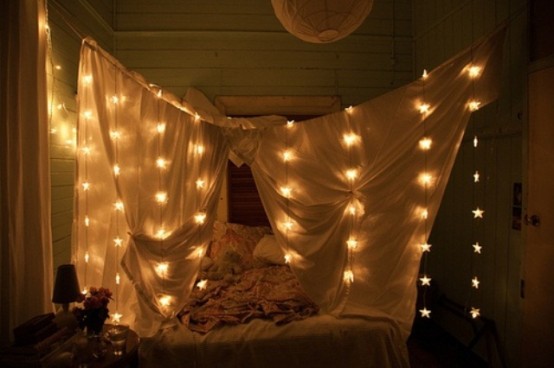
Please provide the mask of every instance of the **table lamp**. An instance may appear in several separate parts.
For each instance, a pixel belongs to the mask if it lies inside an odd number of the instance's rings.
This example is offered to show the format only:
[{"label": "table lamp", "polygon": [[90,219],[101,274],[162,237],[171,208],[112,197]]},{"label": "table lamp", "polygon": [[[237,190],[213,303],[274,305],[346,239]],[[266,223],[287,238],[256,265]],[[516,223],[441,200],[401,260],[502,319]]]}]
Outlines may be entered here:
[{"label": "table lamp", "polygon": [[54,320],[60,329],[61,328],[66,327],[70,329],[75,329],[77,326],[77,321],[74,315],[69,310],[69,304],[80,299],[81,293],[74,264],[65,264],[58,267],[56,274],[52,300],[53,303],[62,305],[62,310],[58,311]]}]

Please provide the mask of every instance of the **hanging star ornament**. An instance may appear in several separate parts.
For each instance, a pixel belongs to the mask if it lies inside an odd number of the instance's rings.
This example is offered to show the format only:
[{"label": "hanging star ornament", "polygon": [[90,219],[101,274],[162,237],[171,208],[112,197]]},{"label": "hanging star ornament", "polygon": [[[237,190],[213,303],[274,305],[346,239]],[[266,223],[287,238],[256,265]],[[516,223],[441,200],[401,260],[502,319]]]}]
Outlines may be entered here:
[{"label": "hanging star ornament", "polygon": [[420,245],[422,252],[430,252],[431,248],[432,245],[427,243],[424,243],[420,244]]},{"label": "hanging star ornament", "polygon": [[480,310],[481,309],[472,307],[470,313],[473,319],[474,317],[474,319],[480,316]]},{"label": "hanging star ornament", "polygon": [[483,215],[485,211],[480,209],[478,206],[476,209],[472,211],[474,215],[474,218],[483,218]]},{"label": "hanging star ornament", "polygon": [[423,276],[423,277],[419,279],[421,281],[421,285],[424,286],[430,286],[431,278],[430,278],[426,275]]},{"label": "hanging star ornament", "polygon": [[419,310],[420,314],[421,312],[421,317],[428,318],[430,318],[431,310],[428,310],[425,306],[424,308]]},{"label": "hanging star ornament", "polygon": [[481,254],[482,246],[480,246],[479,242],[476,242],[476,243],[472,245],[474,249],[474,253],[476,253]]},{"label": "hanging star ornament", "polygon": [[480,282],[477,277],[474,277],[471,282],[472,282],[472,287],[476,289],[480,288],[479,287]]}]

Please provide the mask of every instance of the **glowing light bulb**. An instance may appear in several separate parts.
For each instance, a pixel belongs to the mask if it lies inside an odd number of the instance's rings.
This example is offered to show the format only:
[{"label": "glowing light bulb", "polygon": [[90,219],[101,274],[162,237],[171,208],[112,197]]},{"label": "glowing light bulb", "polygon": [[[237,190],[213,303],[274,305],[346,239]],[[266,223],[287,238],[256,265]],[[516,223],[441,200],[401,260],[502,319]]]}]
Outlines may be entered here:
[{"label": "glowing light bulb", "polygon": [[476,100],[471,100],[470,102],[469,100],[468,107],[471,112],[479,110],[481,103],[480,101]]},{"label": "glowing light bulb", "polygon": [[83,182],[82,185],[83,190],[86,191],[90,190],[91,184],[88,182]]},{"label": "glowing light bulb", "polygon": [[160,204],[164,204],[168,201],[168,197],[167,192],[160,192],[162,191],[155,193],[155,198],[156,202]]},{"label": "glowing light bulb", "polygon": [[419,142],[419,148],[425,151],[430,149],[432,144],[432,140],[430,138],[424,137],[426,138],[422,138]]},{"label": "glowing light bulb", "polygon": [[115,281],[117,285],[120,285],[121,277],[119,273],[120,272],[117,272],[115,277]]},{"label": "glowing light bulb", "polygon": [[197,144],[195,147],[195,153],[199,155],[202,155],[205,151],[205,147],[203,145]]},{"label": "glowing light bulb", "polygon": [[421,103],[418,108],[419,112],[422,114],[427,114],[430,110],[430,105],[427,103]]},{"label": "glowing light bulb", "polygon": [[426,69],[424,69],[422,75],[422,79],[424,80],[428,78],[428,73]]},{"label": "glowing light bulb", "polygon": [[295,121],[293,120],[288,120],[286,124],[288,128],[290,128],[294,125]]},{"label": "glowing light bulb", "polygon": [[110,130],[110,138],[115,141],[119,140],[121,138],[121,134],[120,132],[116,130],[112,130],[111,132]]},{"label": "glowing light bulb", "polygon": [[119,176],[121,172],[121,169],[119,165],[117,164],[115,164],[113,168],[113,171],[115,176]]},{"label": "glowing light bulb", "polygon": [[281,194],[286,198],[290,198],[292,193],[292,188],[287,186],[284,186],[280,187]]},{"label": "glowing light bulb", "polygon": [[162,240],[168,237],[169,235],[169,234],[164,228],[160,228],[156,233],[156,235],[155,235],[157,238]]},{"label": "glowing light bulb", "polygon": [[343,276],[343,280],[346,284],[350,284],[353,283],[354,279],[354,275],[352,270],[345,270]]},{"label": "glowing light bulb", "polygon": [[421,281],[421,285],[424,286],[428,286],[432,285],[430,283],[432,279],[430,278],[426,275],[423,276],[423,277],[419,279]]},{"label": "glowing light bulb", "polygon": [[116,211],[123,211],[124,209],[124,205],[122,201],[117,201],[114,203],[114,207]]},{"label": "glowing light bulb", "polygon": [[432,245],[427,243],[424,243],[420,244],[420,245],[422,252],[430,252]]},{"label": "glowing light bulb", "polygon": [[481,254],[482,246],[478,243],[480,242],[476,242],[476,243],[472,245],[474,249],[474,253]]},{"label": "glowing light bulb", "polygon": [[478,206],[476,209],[472,211],[474,215],[474,218],[483,218],[483,215],[485,211],[480,209]]},{"label": "glowing light bulb", "polygon": [[288,253],[284,255],[284,260],[286,264],[290,264],[290,263],[292,259],[292,258],[291,254],[288,254]]},{"label": "glowing light bulb", "polygon": [[476,277],[474,277],[471,282],[472,282],[472,286],[473,288],[478,289],[479,287],[480,282],[478,278]]},{"label": "glowing light bulb", "polygon": [[120,237],[118,236],[113,239],[113,241],[115,246],[117,247],[121,247],[123,243],[123,239]]},{"label": "glowing light bulb", "polygon": [[207,288],[208,280],[206,279],[205,279],[198,281],[199,282],[195,285],[201,290],[205,290]]},{"label": "glowing light bulb", "polygon": [[164,158],[160,157],[156,159],[156,166],[160,169],[166,169],[167,167],[167,162]]},{"label": "glowing light bulb", "polygon": [[359,141],[360,139],[361,138],[357,135],[353,133],[347,133],[343,135],[343,140],[345,144],[349,147],[353,145]]},{"label": "glowing light bulb", "polygon": [[354,181],[358,176],[358,171],[355,169],[350,169],[345,172],[346,178],[350,181]]},{"label": "glowing light bulb", "polygon": [[200,225],[205,223],[206,217],[206,213],[201,212],[194,215],[194,219],[195,223],[199,224]]},{"label": "glowing light bulb", "polygon": [[349,250],[353,250],[357,249],[358,245],[358,241],[357,240],[353,238],[349,238],[346,243]]},{"label": "glowing light bulb", "polygon": [[155,270],[156,274],[160,277],[166,277],[169,269],[169,264],[166,262],[161,262],[156,265]]},{"label": "glowing light bulb", "polygon": [[90,225],[90,218],[87,216],[85,216],[84,221],[84,225],[87,227],[91,226]]},{"label": "glowing light bulb", "polygon": [[294,228],[294,223],[289,219],[288,219],[282,223],[282,224],[286,231],[287,230],[292,230],[293,226]]},{"label": "glowing light bulb", "polygon": [[480,309],[472,307],[470,313],[472,317],[473,318],[475,319],[480,316]]},{"label": "glowing light bulb", "polygon": [[120,323],[123,316],[120,313],[116,312],[112,314],[111,315],[111,319],[113,323],[118,324]]},{"label": "glowing light bulb", "polygon": [[431,310],[430,310],[425,307],[424,308],[419,310],[419,311],[421,315],[421,317],[426,318],[430,318]]},{"label": "glowing light bulb", "polygon": [[431,184],[433,180],[433,178],[431,174],[427,173],[424,173],[420,174],[419,180],[422,185],[427,186]]},{"label": "glowing light bulb", "polygon": [[481,72],[481,67],[480,67],[476,65],[472,65],[467,68],[469,77],[472,78],[478,78]]},{"label": "glowing light bulb", "polygon": [[201,189],[205,188],[206,183],[205,182],[203,179],[200,178],[196,180],[195,184],[197,189]]},{"label": "glowing light bulb", "polygon": [[89,85],[92,83],[93,79],[92,75],[85,75],[84,77],[83,75],[82,81],[84,84]]},{"label": "glowing light bulb", "polygon": [[84,259],[85,263],[89,263],[90,257],[90,255],[88,251],[86,251],[84,255]]},{"label": "glowing light bulb", "polygon": [[292,151],[287,149],[282,152],[283,161],[286,162],[292,160],[293,156],[293,155]]},{"label": "glowing light bulb", "polygon": [[165,132],[166,128],[166,124],[162,122],[160,122],[156,125],[156,129],[159,134],[161,134]]},{"label": "glowing light bulb", "polygon": [[160,305],[163,307],[167,307],[171,305],[172,299],[172,297],[168,295],[161,295],[158,300]]}]

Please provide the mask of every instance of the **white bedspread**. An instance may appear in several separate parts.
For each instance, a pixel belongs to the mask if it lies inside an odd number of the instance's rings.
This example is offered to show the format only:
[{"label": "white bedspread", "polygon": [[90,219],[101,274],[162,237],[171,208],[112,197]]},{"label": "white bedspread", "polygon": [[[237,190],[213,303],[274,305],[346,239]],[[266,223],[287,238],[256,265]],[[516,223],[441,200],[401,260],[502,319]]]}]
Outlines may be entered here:
[{"label": "white bedspread", "polygon": [[268,321],[254,320],[245,325],[227,326],[211,331],[205,335],[194,333],[181,324],[171,329],[162,330],[152,338],[144,340],[140,349],[141,367],[204,367],[208,368],[231,367],[261,367],[265,368],[280,367],[344,367],[353,368],[357,367],[394,368],[410,367],[406,345],[396,324],[383,317],[351,317],[338,319],[329,315],[319,315],[307,319],[280,326]]}]

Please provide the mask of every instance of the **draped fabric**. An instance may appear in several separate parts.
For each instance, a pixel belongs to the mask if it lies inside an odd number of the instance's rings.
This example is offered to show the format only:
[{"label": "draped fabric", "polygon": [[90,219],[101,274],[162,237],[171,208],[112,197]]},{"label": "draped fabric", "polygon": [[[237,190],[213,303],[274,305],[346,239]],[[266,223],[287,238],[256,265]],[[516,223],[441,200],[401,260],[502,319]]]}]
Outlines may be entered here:
[{"label": "draped fabric", "polygon": [[[128,233],[121,265],[138,295],[136,314],[138,329],[144,334],[151,334],[177,311],[192,288],[198,269],[200,256],[207,246],[229,145],[236,157],[250,165],[263,203],[280,246],[305,290],[326,312],[337,315],[383,315],[396,320],[407,338],[413,321],[419,263],[472,110],[485,106],[497,97],[503,32],[497,32],[430,72],[424,78],[372,100],[337,113],[293,124],[284,123],[283,119],[227,119],[218,115],[206,99],[194,98],[181,104],[148,86],[140,77],[130,73],[91,41],[83,42],[81,63],[79,141],[81,148],[91,146],[90,154],[79,156],[79,186],[76,216],[76,256],[82,273],[97,283],[109,284],[117,271],[120,247],[114,244],[114,239]],[[163,204],[155,202],[156,193],[162,191],[168,195]],[[163,239],[155,235],[164,225],[171,234]],[[169,265],[162,277],[155,269],[161,262]],[[198,224],[194,216],[200,212],[206,213],[206,222]],[[161,157],[168,160],[163,168],[156,167],[156,160]],[[112,204],[122,200],[124,211],[118,211]],[[205,187],[195,186],[197,178],[203,178]],[[422,149],[423,139],[431,143],[430,149]],[[131,297],[132,289],[116,285]],[[160,122],[166,123],[163,133],[156,129]],[[87,252],[90,256],[88,265],[82,259]],[[91,219],[88,227],[83,224],[85,217]],[[114,164],[121,168],[118,176],[114,170]],[[201,153],[197,150],[198,144],[206,149]],[[91,184],[85,191],[83,183]]]},{"label": "draped fabric", "polygon": [[1,340],[6,341],[15,326],[37,315],[52,310],[51,296],[52,286],[52,246],[50,216],[50,188],[49,163],[46,61],[47,51],[47,36],[45,14],[45,5],[43,1],[28,0],[24,1],[3,1],[1,6],[2,24],[0,28],[1,46],[0,69],[0,146],[1,250],[0,260],[2,300],[1,313]]}]

